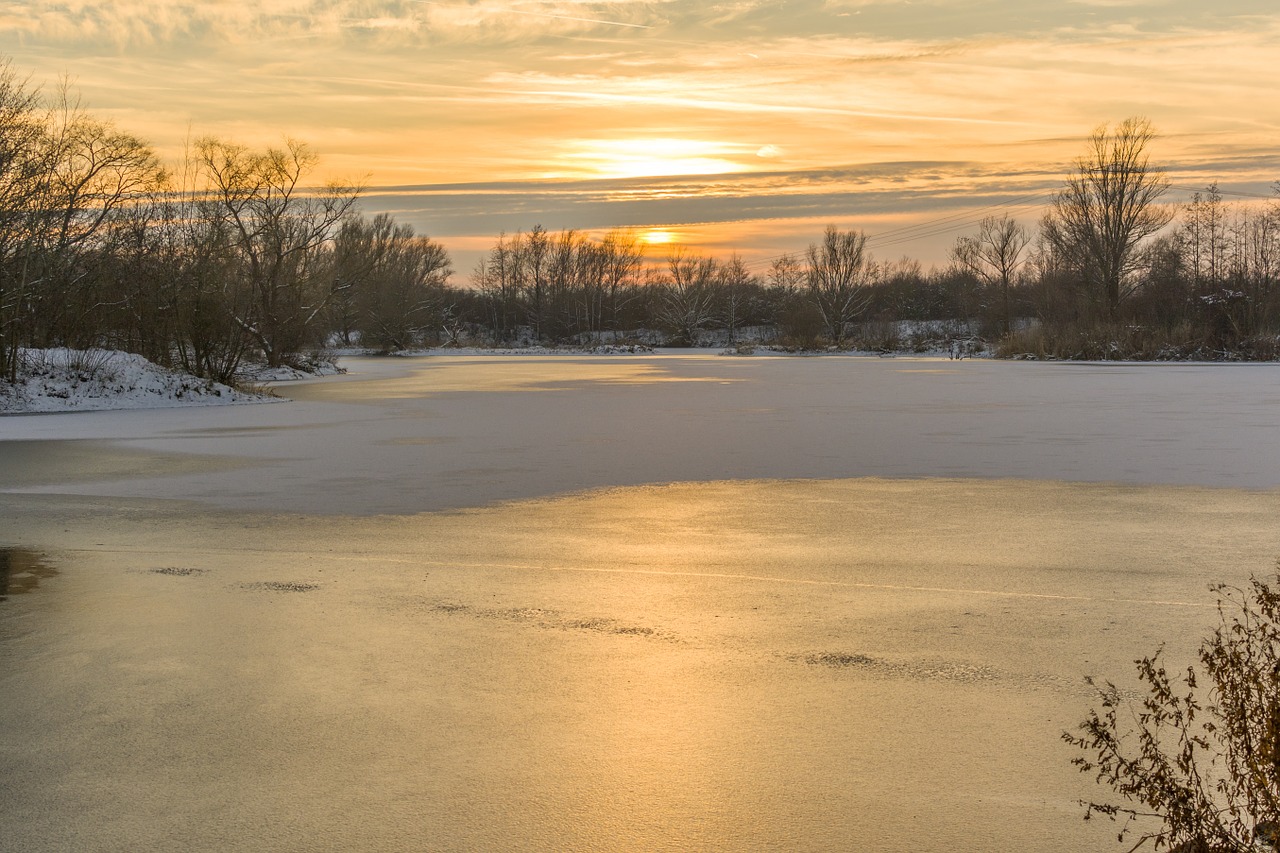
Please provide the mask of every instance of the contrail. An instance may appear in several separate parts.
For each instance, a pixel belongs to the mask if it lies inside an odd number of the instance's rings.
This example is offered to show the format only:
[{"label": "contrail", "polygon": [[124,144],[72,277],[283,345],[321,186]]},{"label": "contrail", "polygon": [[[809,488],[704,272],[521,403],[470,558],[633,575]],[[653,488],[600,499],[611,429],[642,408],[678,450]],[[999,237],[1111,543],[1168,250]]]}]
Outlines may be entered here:
[{"label": "contrail", "polygon": [[[507,8],[503,11],[511,14],[540,17],[544,18],[609,25],[628,28],[645,29],[652,29],[653,26],[631,23],[571,16]],[[417,2],[427,5],[446,6],[445,4],[428,0],[417,0]]]}]

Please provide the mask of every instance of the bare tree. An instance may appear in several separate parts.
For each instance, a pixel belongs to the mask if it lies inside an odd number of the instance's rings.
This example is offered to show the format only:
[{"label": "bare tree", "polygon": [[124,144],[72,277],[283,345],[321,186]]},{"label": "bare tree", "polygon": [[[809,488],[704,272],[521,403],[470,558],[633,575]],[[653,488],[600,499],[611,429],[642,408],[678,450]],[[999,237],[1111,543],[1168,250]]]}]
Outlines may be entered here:
[{"label": "bare tree", "polygon": [[1175,239],[1195,300],[1219,346],[1231,346],[1266,329],[1278,319],[1277,286],[1280,282],[1280,205],[1226,204],[1215,184],[1210,184],[1204,193],[1197,192],[1186,206]]},{"label": "bare tree", "polygon": [[527,315],[536,342],[543,339],[547,308],[552,247],[552,238],[541,224],[536,224],[524,238],[518,232],[513,241],[516,251],[516,269],[518,286],[525,294],[527,306]]},{"label": "bare tree", "polygon": [[644,255],[634,231],[612,231],[605,235],[602,244],[605,260],[602,283],[602,314],[607,318],[603,321],[609,330],[615,332],[619,331],[622,313],[636,298],[639,288]]},{"label": "bare tree", "polygon": [[821,245],[811,244],[808,249],[806,274],[809,296],[821,313],[830,340],[838,347],[843,345],[848,324],[865,311],[871,299],[869,287],[875,279],[875,267],[866,248],[867,236],[859,230],[843,231],[828,225]]},{"label": "bare tree", "polygon": [[1103,124],[1092,133],[1087,153],[1076,160],[1074,169],[1041,225],[1046,239],[1076,268],[1076,272],[1099,294],[1109,316],[1114,316],[1123,300],[1134,288],[1131,277],[1137,262],[1137,245],[1172,221],[1173,211],[1157,204],[1170,185],[1161,172],[1150,165],[1146,149],[1157,136],[1148,119],[1131,117],[1112,129]]},{"label": "bare tree", "polygon": [[514,336],[519,317],[519,281],[517,270],[519,236],[510,240],[502,233],[487,256],[480,259],[472,275],[472,284],[485,296],[485,303],[495,342],[506,342]]},{"label": "bare tree", "polygon": [[804,265],[794,254],[786,253],[775,258],[771,264],[768,279],[769,285],[774,288],[785,291],[793,291],[799,288],[805,281],[806,277]]},{"label": "bare tree", "polygon": [[1243,217],[1236,230],[1239,261],[1239,266],[1246,271],[1244,276],[1250,293],[1252,317],[1251,324],[1255,329],[1280,326],[1280,181],[1273,185],[1275,197],[1265,208]]},{"label": "bare tree", "polygon": [[138,217],[168,180],[155,152],[142,140],[88,114],[64,83],[60,88],[46,127],[44,160],[49,170],[40,204],[39,251],[42,260],[39,285],[31,291],[33,327],[29,330],[35,345],[67,344],[81,347],[100,344],[106,316],[127,309],[127,295],[121,291],[121,283],[103,275],[109,265],[102,262],[105,256],[123,248],[129,233],[146,222]]},{"label": "bare tree", "polygon": [[987,217],[981,220],[977,235],[959,237],[953,248],[952,256],[958,264],[991,288],[997,289],[1002,298],[1002,331],[1007,335],[1011,328],[1010,288],[1025,259],[1024,252],[1030,241],[1030,235],[1026,228],[1007,215],[999,217]]},{"label": "bare tree", "polygon": [[541,336],[558,343],[568,339],[589,325],[589,320],[584,315],[585,302],[592,287],[590,279],[599,272],[595,267],[596,255],[593,245],[584,234],[571,229],[549,236],[549,256],[546,270],[543,318],[541,326]]},{"label": "bare tree", "polygon": [[316,165],[316,157],[304,143],[290,139],[283,147],[257,152],[213,137],[197,142],[197,159],[209,186],[208,215],[225,221],[241,265],[243,280],[253,297],[252,313],[237,318],[262,351],[269,366],[280,366],[286,357],[304,347],[331,294],[320,273],[319,250],[333,235],[338,225],[354,207],[360,190],[352,186],[332,185],[310,192],[300,182]]},{"label": "bare tree", "polygon": [[242,320],[253,315],[253,294],[240,281],[240,263],[234,250],[234,238],[229,223],[220,218],[200,215],[200,205],[190,202],[178,207],[165,225],[165,255],[172,279],[171,309],[175,316],[176,335],[174,343],[182,368],[191,373],[225,383],[232,383],[243,361],[252,352],[253,344]]},{"label": "bare tree", "polygon": [[47,181],[48,168],[42,157],[42,142],[45,130],[38,92],[30,89],[6,61],[0,64],[0,378],[12,380],[16,377],[19,347],[22,343],[20,324],[24,315],[27,287],[31,276],[35,235],[32,220],[39,208],[38,199]]},{"label": "bare tree", "polygon": [[88,259],[98,259],[113,227],[136,228],[135,206],[149,199],[166,178],[154,153],[144,142],[85,112],[64,83],[51,109],[42,108],[40,93],[20,81],[7,63],[0,64],[0,375],[16,377],[18,347],[24,343],[93,342],[103,305],[119,295],[100,293],[102,265]]},{"label": "bare tree", "polygon": [[116,129],[112,124],[89,115],[64,86],[60,91],[48,135],[49,152],[46,156],[51,168],[48,187],[56,217],[50,238],[54,251],[62,255],[91,240],[110,224],[114,213],[148,197],[164,183],[167,177],[154,151],[142,140]]},{"label": "bare tree", "polygon": [[1216,183],[1209,184],[1204,193],[1195,192],[1190,203],[1186,205],[1178,234],[1188,269],[1193,279],[1193,285],[1198,294],[1212,293],[1221,285],[1225,275],[1226,260],[1228,255],[1227,210]]},{"label": "bare tree", "polygon": [[412,226],[397,223],[385,212],[369,220],[355,215],[344,221],[334,242],[334,292],[341,294],[346,320],[353,330],[358,330],[362,344],[387,350],[401,350],[420,342],[426,329],[438,324],[443,303],[442,290],[451,271],[448,255],[440,244],[415,234]]},{"label": "bare tree", "polygon": [[673,333],[677,341],[688,346],[696,345],[698,333],[714,318],[715,285],[719,276],[718,264],[713,258],[696,256],[678,250],[668,258],[667,273],[660,281],[661,297],[658,306],[658,320]]},{"label": "bare tree", "polygon": [[756,304],[755,296],[758,289],[758,281],[749,271],[740,257],[735,253],[720,268],[717,306],[720,320],[727,332],[728,344],[733,346],[737,341],[738,329],[751,314]]}]

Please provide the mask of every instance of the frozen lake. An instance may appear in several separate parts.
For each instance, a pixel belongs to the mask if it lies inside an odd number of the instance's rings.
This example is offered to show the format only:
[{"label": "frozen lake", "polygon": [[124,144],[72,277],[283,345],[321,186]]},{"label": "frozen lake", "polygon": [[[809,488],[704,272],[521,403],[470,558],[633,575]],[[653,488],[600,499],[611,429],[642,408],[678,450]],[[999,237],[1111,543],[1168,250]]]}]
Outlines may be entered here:
[{"label": "frozen lake", "polygon": [[1271,571],[1280,552],[1280,368],[1275,366],[1075,365],[862,358],[730,358],[693,354],[628,357],[457,357],[350,360],[350,376],[287,388],[292,404],[0,418],[0,550],[9,592],[0,603],[0,819],[17,850],[988,850],[1117,850],[1111,824],[1082,822],[1076,800],[1096,793],[1058,738],[1090,705],[1084,675],[1129,679],[1132,659],[1167,640],[1171,656],[1184,658],[1215,619],[1206,584]]}]

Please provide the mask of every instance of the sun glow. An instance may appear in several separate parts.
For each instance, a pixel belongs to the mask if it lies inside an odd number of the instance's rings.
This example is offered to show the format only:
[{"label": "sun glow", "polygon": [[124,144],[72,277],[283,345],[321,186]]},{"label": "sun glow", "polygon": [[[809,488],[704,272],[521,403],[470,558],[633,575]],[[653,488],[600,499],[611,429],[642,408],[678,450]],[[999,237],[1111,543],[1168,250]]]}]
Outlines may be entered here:
[{"label": "sun glow", "polygon": [[568,157],[578,169],[584,167],[600,177],[615,178],[631,178],[682,175],[708,175],[744,171],[744,165],[729,158],[737,153],[732,146],[715,142],[667,138],[662,139],[584,140],[574,144]]},{"label": "sun glow", "polygon": [[665,230],[648,230],[643,233],[640,238],[645,244],[652,245],[664,245],[676,242],[677,237],[673,232]]}]

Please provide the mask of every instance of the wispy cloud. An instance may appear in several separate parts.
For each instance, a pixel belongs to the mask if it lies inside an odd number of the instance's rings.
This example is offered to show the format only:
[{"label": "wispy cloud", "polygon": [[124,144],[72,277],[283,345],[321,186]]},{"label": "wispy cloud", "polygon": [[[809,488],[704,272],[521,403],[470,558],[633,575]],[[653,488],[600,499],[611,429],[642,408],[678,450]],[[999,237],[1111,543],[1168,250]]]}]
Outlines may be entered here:
[{"label": "wispy cloud", "polygon": [[[368,176],[372,184],[477,186],[477,178],[521,187],[465,204],[444,191],[420,196],[414,215],[434,230],[529,224],[544,211],[549,225],[623,224],[647,217],[684,224],[801,220],[850,210],[885,217],[890,206],[948,205],[1054,179],[1095,124],[1135,114],[1149,115],[1164,135],[1151,153],[1195,176],[1257,181],[1272,169],[1280,119],[1273,81],[1280,76],[1280,14],[1272,0],[1115,0],[1025,0],[1016,6],[996,0],[718,0],[260,0],[248,3],[183,0],[0,0],[0,53],[44,81],[69,72],[91,105],[175,156],[188,133],[213,133],[260,145],[290,134],[310,141],[323,157],[324,176]],[[573,190],[578,180],[644,174],[643,182]],[[449,213],[429,217],[428,204]]]},{"label": "wispy cloud", "polygon": [[[522,16],[552,20],[586,24],[595,24],[616,27],[639,29],[653,29],[652,25],[626,21],[620,21],[543,11],[527,8],[522,8],[515,3],[499,6],[495,11],[492,6],[490,13],[500,16]],[[457,8],[434,0],[414,0],[424,5],[448,10]]]}]

